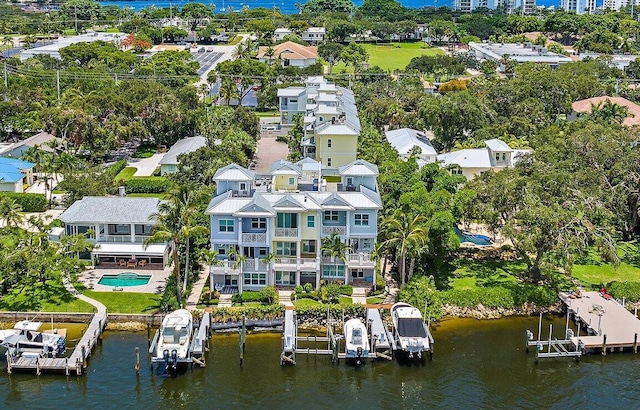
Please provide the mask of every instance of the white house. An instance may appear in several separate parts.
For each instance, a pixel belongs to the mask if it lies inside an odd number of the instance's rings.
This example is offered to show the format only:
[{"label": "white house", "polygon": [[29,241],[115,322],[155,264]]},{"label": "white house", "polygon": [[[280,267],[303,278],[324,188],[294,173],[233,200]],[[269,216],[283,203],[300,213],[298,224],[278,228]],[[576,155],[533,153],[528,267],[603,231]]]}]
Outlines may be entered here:
[{"label": "white house", "polygon": [[510,148],[508,144],[499,139],[493,139],[485,141],[486,148],[468,149],[464,149],[438,155],[437,159],[440,163],[442,167],[450,167],[452,175],[462,175],[468,179],[471,179],[478,175],[490,170],[499,170],[504,168],[513,167],[520,156],[530,153],[532,150],[515,150]]},{"label": "white house", "polygon": [[[302,40],[307,42],[314,43],[322,42],[324,39],[326,31],[324,27],[309,27],[308,29],[302,32],[300,36]],[[293,31],[287,28],[277,28],[274,32],[273,38],[275,42],[281,41],[288,35],[293,34]]]},{"label": "white house", "polygon": [[311,66],[316,63],[318,56],[317,46],[305,46],[290,41],[272,46],[260,46],[257,57],[260,62],[267,63],[280,60],[283,67],[291,66],[296,67],[303,68]]},{"label": "white house", "polygon": [[201,136],[191,137],[182,139],[176,142],[163,157],[160,161],[159,164],[161,168],[161,175],[172,173],[177,171],[177,166],[179,162],[178,157],[183,154],[189,153],[195,151],[200,148],[206,146],[206,138]]},{"label": "white house", "polygon": [[144,242],[152,233],[152,229],[155,224],[155,214],[161,201],[155,198],[107,197],[85,197],[73,204],[61,214],[60,219],[65,223],[65,235],[86,234],[88,239],[95,242],[96,246],[91,254],[81,255],[81,258],[90,259],[105,267],[117,267],[156,266],[160,269],[168,264],[170,248],[169,244],[163,243],[151,244],[145,247]]},{"label": "white house", "polygon": [[14,143],[0,143],[0,156],[16,158],[20,158],[28,150],[34,147],[38,147],[44,151],[51,152],[56,151],[50,144],[58,144],[62,142],[62,140],[48,133],[43,131],[28,138]]},{"label": "white house", "polygon": [[437,161],[437,153],[430,141],[433,137],[433,133],[427,131],[427,133],[407,128],[386,131],[385,136],[389,142],[399,154],[401,158],[405,160],[409,158],[414,150],[418,152],[416,156],[417,162],[420,167]]}]

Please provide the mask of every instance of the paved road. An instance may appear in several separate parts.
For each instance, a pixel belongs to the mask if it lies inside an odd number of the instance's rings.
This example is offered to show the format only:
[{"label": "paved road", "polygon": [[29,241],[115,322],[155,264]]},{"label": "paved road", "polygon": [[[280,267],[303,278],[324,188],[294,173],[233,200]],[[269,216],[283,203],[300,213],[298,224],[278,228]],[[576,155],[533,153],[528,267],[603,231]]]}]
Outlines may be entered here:
[{"label": "paved road", "polygon": [[224,54],[223,52],[196,52],[192,54],[194,59],[200,63],[200,67],[197,72],[201,76],[211,70]]}]

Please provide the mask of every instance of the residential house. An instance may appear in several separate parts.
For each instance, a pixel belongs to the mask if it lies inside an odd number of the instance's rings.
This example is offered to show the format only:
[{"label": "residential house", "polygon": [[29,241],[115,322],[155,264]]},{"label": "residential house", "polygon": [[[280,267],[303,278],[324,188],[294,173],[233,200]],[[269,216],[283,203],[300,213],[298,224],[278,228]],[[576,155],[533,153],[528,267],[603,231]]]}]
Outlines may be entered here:
[{"label": "residential house", "polygon": [[290,41],[288,41],[281,44],[270,46],[261,46],[258,51],[257,58],[260,62],[269,64],[280,60],[282,66],[286,67],[290,66],[294,67],[305,68],[313,65],[317,62],[318,56],[317,46],[306,46]]},{"label": "residential house", "polygon": [[[314,44],[324,41],[326,31],[324,27],[310,27],[301,33],[300,36],[302,40]],[[287,28],[277,28],[274,32],[273,40],[276,42],[282,41],[286,36],[294,33],[293,31]]]},{"label": "residential house", "polygon": [[434,137],[432,132],[423,132],[407,128],[386,131],[385,135],[388,141],[399,154],[402,159],[406,160],[414,153],[417,161],[420,167],[437,161],[437,153],[431,144],[430,140]]},{"label": "residential house", "polygon": [[28,138],[14,143],[0,143],[0,156],[16,158],[21,158],[24,153],[33,147],[37,147],[48,152],[56,152],[52,145],[59,145],[62,141],[61,139],[56,137],[53,135],[43,131]]},{"label": "residential house", "polygon": [[[311,284],[318,288],[321,280],[351,282],[359,280],[371,282],[375,279],[375,263],[371,255],[377,236],[377,216],[382,204],[376,181],[379,169],[374,165],[360,159],[338,169],[341,183],[327,183],[325,179],[319,182],[312,161],[304,160],[294,164],[287,161],[274,162],[267,184],[257,183],[256,174],[235,164],[220,168],[214,176],[217,191],[206,209],[211,221],[211,247],[218,255],[220,266],[211,266],[210,270],[215,288],[235,291],[258,290],[267,285],[288,286]],[[350,248],[345,254],[330,256],[322,251],[323,240],[335,234]]]},{"label": "residential house", "polygon": [[206,146],[206,137],[196,136],[198,137],[190,137],[182,139],[176,142],[163,157],[160,161],[159,164],[161,168],[161,176],[169,173],[173,173],[177,171],[177,166],[179,162],[178,157],[183,154],[189,153],[195,151],[200,148]]},{"label": "residential house", "polygon": [[627,110],[629,115],[623,120],[623,125],[627,126],[640,125],[640,105],[621,97],[599,96],[577,101],[572,104],[572,108],[573,112],[567,116],[567,120],[575,120],[581,114],[590,114],[593,108],[608,101],[621,107],[625,107]]},{"label": "residential house", "polygon": [[154,198],[110,197],[93,197],[87,196],[73,204],[61,214],[60,220],[64,222],[65,235],[86,234],[88,239],[96,244],[95,249],[89,254],[80,255],[84,259],[88,259],[104,267],[116,267],[123,266],[130,267],[155,265],[160,269],[169,263],[170,244],[160,243],[144,245],[144,241],[152,235],[152,229],[156,222],[155,215],[161,200]]},{"label": "residential house", "polygon": [[70,45],[80,43],[89,43],[97,41],[102,41],[114,43],[118,47],[120,47],[123,40],[127,37],[127,33],[107,33],[89,32],[89,33],[68,37],[60,37],[56,40],[51,41],[44,45],[25,50],[20,53],[20,60],[24,61],[31,57],[38,55],[48,55],[57,59],[61,59],[59,52],[61,49]]},{"label": "residential house", "polygon": [[24,161],[12,158],[0,157],[0,191],[7,192],[24,192],[24,185],[33,185],[33,170],[34,164]]},{"label": "residential house", "polygon": [[464,149],[443,154],[438,155],[437,159],[441,164],[442,167],[450,168],[452,174],[457,175],[462,175],[468,179],[471,179],[478,175],[490,170],[499,170],[504,168],[513,167],[521,156],[530,153],[532,150],[519,150],[511,149],[508,144],[498,139],[492,139],[485,141],[486,148],[470,149]]},{"label": "residential house", "polygon": [[330,83],[321,76],[306,78],[305,87],[291,87],[279,89],[278,93],[281,121],[283,125],[291,124],[296,114],[303,115],[304,129],[301,145],[304,157],[310,157],[321,163],[323,168],[336,169],[356,160],[357,148],[357,143],[361,128],[354,96],[351,90]]}]

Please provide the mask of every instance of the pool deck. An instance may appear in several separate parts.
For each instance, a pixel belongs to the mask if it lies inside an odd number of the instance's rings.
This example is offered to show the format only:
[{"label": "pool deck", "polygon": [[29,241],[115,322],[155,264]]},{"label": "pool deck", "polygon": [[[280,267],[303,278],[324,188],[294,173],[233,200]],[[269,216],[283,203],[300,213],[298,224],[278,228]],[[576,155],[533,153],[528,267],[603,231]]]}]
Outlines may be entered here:
[{"label": "pool deck", "polygon": [[139,275],[149,275],[152,277],[146,285],[117,287],[117,291],[124,292],[155,293],[161,293],[164,289],[168,278],[172,273],[170,268],[162,270],[138,269],[124,269],[120,270],[110,269],[98,269],[88,269],[79,275],[79,282],[89,289],[96,291],[113,292],[115,287],[113,286],[102,285],[98,283],[103,275],[116,275],[120,273],[129,272],[135,273]]}]

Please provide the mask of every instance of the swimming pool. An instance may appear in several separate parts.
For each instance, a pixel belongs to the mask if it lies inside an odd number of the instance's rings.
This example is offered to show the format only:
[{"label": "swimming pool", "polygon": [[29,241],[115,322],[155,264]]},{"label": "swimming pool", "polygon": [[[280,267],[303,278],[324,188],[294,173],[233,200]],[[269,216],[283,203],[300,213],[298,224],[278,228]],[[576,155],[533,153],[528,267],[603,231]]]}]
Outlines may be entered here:
[{"label": "swimming pool", "polygon": [[454,226],[454,231],[458,237],[461,243],[465,242],[469,242],[479,246],[488,246],[493,244],[491,238],[485,235],[475,234],[470,233],[461,231],[457,226]]},{"label": "swimming pool", "polygon": [[148,284],[151,278],[151,275],[139,275],[133,272],[124,272],[119,274],[114,275],[110,275],[106,274],[102,276],[98,282],[98,284],[107,286],[122,287],[139,286]]}]

